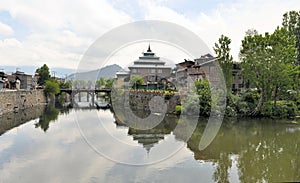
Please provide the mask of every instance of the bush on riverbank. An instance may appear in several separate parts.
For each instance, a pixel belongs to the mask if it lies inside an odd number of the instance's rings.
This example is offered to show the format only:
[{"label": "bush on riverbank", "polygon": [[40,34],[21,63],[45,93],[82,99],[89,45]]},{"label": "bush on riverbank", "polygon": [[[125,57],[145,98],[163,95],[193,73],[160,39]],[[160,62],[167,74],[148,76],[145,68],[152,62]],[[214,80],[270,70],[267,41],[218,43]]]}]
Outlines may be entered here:
[{"label": "bush on riverbank", "polygon": [[271,101],[266,103],[265,103],[264,107],[263,105],[262,114],[263,116],[272,117],[292,117],[297,115],[297,111],[298,111],[297,107],[294,101],[277,101],[276,106],[275,106],[273,101]]}]

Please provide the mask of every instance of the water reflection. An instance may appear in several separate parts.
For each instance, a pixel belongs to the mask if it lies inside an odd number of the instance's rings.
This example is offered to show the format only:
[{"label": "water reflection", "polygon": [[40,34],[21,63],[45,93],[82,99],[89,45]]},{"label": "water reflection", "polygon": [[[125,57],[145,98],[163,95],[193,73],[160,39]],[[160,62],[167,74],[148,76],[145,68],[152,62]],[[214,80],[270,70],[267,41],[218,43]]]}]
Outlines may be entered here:
[{"label": "water reflection", "polygon": [[[184,132],[174,131],[178,123],[183,123],[188,131],[190,125],[188,117],[179,122],[177,116],[166,116],[160,124],[153,129],[143,130],[126,127],[126,123],[114,116],[110,110],[103,111],[76,109],[65,108],[59,109],[49,105],[46,109],[42,108],[12,117],[1,118],[0,130],[4,134],[0,136],[0,181],[9,182],[48,182],[105,182],[109,181],[118,182],[164,182],[172,180],[176,182],[266,182],[300,181],[300,126],[296,124],[281,123],[265,120],[229,120],[224,122],[218,134],[212,143],[203,151],[198,150],[198,146],[207,122],[207,119],[200,119],[196,129],[189,140],[185,143]],[[114,129],[112,133],[129,143],[136,143],[140,148],[123,150],[111,142],[101,138],[103,134],[95,133],[90,134],[100,143],[107,144],[106,148],[111,149],[112,152],[119,152],[123,158],[143,158],[142,153],[150,158],[155,154],[163,153],[164,148],[173,148],[174,144],[170,143],[170,139],[186,146],[173,157],[162,162],[148,166],[136,167],[122,165],[108,160],[93,151],[83,140],[74,121],[75,113],[84,119],[88,130],[98,132],[95,128],[100,128],[99,119],[90,116],[94,112],[99,113],[102,118],[102,122],[107,124]],[[32,121],[27,124],[22,125],[16,130],[15,126],[21,125],[25,121]],[[39,129],[32,128],[33,123]],[[44,162],[48,162],[46,167]],[[36,176],[32,176],[33,171]],[[67,177],[64,172],[68,172]],[[40,129],[46,132],[44,134]]]},{"label": "water reflection", "polygon": [[8,131],[29,121],[32,120],[39,118],[44,112],[45,107],[44,105],[41,105],[30,108],[24,109],[25,110],[20,110],[16,113],[11,113],[5,114],[2,116],[0,116],[0,136],[7,131]]},{"label": "water reflection", "polygon": [[45,133],[48,130],[49,126],[49,125],[51,121],[54,122],[58,119],[59,111],[60,110],[56,109],[54,105],[48,105],[45,109],[43,114],[40,116],[39,121],[39,122],[35,124],[36,129],[37,128],[41,128]]},{"label": "water reflection", "polygon": [[[208,119],[200,119],[197,127],[190,139],[187,142],[187,146],[194,154],[195,160],[202,161],[213,162],[215,169],[212,179],[216,182],[231,182],[229,173],[233,172],[233,166],[238,169],[239,182],[263,182],[286,181],[291,181],[300,180],[300,151],[299,147],[300,143],[300,126],[296,124],[292,124],[280,123],[265,119],[261,120],[242,120],[236,121],[228,120],[224,122],[222,127],[214,140],[205,150],[201,151],[198,148],[199,143],[206,124]],[[166,116],[164,120],[157,126],[150,130],[140,130],[132,128],[128,128],[128,134],[133,136],[133,140],[137,140],[149,153],[151,148],[163,140],[165,135],[172,133],[176,126],[178,121],[176,117]],[[176,139],[180,141],[184,141],[184,132],[174,133]],[[187,120],[182,122],[188,126],[189,122]],[[117,124],[124,125],[120,120]]]},{"label": "water reflection", "polygon": [[240,182],[267,182],[290,181],[300,180],[300,151],[299,147],[300,143],[300,132],[297,130],[287,133],[286,129],[296,129],[300,126],[289,124],[280,124],[264,121],[253,122],[255,121],[244,120],[246,121],[239,121],[235,124],[229,123],[224,123],[217,137],[209,147],[202,152],[197,149],[200,138],[199,134],[204,128],[199,127],[188,142],[188,146],[194,153],[195,160],[202,160],[211,161],[216,164],[216,169],[214,173],[214,181],[221,182],[229,182],[229,171],[232,166],[232,155],[236,155],[237,165]]}]

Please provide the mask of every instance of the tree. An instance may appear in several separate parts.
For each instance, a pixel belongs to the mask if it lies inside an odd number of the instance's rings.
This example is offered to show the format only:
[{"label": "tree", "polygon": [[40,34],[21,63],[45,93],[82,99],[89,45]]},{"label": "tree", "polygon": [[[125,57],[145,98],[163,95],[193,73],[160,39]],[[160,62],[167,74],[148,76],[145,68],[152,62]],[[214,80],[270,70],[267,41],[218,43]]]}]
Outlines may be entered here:
[{"label": "tree", "polygon": [[131,86],[136,85],[140,85],[144,84],[144,78],[142,76],[138,75],[131,75],[130,80],[130,85],[133,85]]},{"label": "tree", "polygon": [[52,97],[60,92],[59,87],[59,85],[57,81],[53,79],[49,80],[47,80],[45,84],[45,88],[44,91],[46,96],[48,97]]},{"label": "tree", "polygon": [[295,69],[294,67],[295,72],[294,77],[294,88],[295,90],[299,90],[300,86],[300,45],[300,10],[299,12],[295,11],[288,11],[290,12],[286,12],[283,16],[283,20],[282,24],[289,32],[295,36],[296,40],[297,58],[294,63]]},{"label": "tree", "polygon": [[114,78],[109,78],[106,80],[105,87],[106,88],[107,88],[111,89],[113,86],[113,84],[115,80]]},{"label": "tree", "polygon": [[199,81],[195,81],[195,85],[197,93],[199,98],[200,112],[200,116],[208,116],[210,115],[212,102],[211,95],[211,90],[209,82],[207,79],[203,79]]},{"label": "tree", "polygon": [[280,91],[284,91],[285,94],[288,89],[293,89],[293,77],[295,72],[293,64],[297,58],[297,51],[295,46],[296,44],[295,36],[290,34],[290,32],[285,28],[277,28],[274,33],[270,37],[270,50],[269,48],[271,58],[269,59],[273,62],[272,67],[272,83],[274,87],[273,91],[274,107],[276,107],[276,103]]},{"label": "tree", "polygon": [[274,99],[275,106],[277,97],[276,94],[280,89],[286,88],[290,84],[290,80],[292,73],[292,64],[296,57],[295,41],[295,37],[291,36],[285,28],[277,28],[273,34],[266,33],[263,35],[256,32],[253,34],[247,34],[242,42],[242,47],[240,51],[240,59],[242,62],[242,71],[246,79],[250,80],[250,86],[256,88],[260,91],[261,97],[257,106],[252,114],[255,115],[259,113],[263,105],[266,101],[270,100],[272,96],[272,92],[276,93],[275,94]]},{"label": "tree", "polygon": [[295,11],[288,11],[290,12],[286,12],[283,16],[283,21],[282,23],[283,27],[284,27],[296,37],[296,47],[298,52],[296,65],[300,65],[300,10],[299,12]]},{"label": "tree", "polygon": [[48,66],[45,64],[44,65],[36,70],[36,73],[40,74],[39,75],[38,81],[36,82],[40,85],[45,85],[45,82],[50,79],[50,74]]},{"label": "tree", "polygon": [[100,79],[96,81],[96,88],[101,88],[105,87],[106,81],[104,77],[100,77]]},{"label": "tree", "polygon": [[72,88],[72,83],[69,81],[65,81],[67,82],[59,82],[59,88],[62,89],[68,89]]},{"label": "tree", "polygon": [[233,59],[232,55],[230,53],[230,48],[231,40],[229,37],[222,35],[221,36],[218,41],[218,43],[215,43],[215,45],[214,50],[217,55],[219,62],[223,72],[224,77],[226,84],[227,92],[231,92],[232,85],[233,79],[232,75]]}]

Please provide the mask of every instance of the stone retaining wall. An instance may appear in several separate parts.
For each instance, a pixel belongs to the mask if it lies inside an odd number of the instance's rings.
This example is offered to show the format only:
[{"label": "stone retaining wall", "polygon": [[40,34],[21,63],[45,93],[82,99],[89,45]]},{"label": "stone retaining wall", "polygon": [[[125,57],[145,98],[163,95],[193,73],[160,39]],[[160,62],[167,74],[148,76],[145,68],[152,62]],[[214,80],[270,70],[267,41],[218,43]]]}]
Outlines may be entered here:
[{"label": "stone retaining wall", "polygon": [[[180,104],[180,98],[178,95],[174,95],[169,98],[166,98],[163,93],[153,93],[135,92],[130,92],[129,95],[129,100],[130,108],[133,110],[143,110],[148,111],[150,110],[149,105],[149,104],[151,101],[151,99],[158,96],[159,97],[163,100],[167,106],[167,113],[174,113],[175,111],[175,107]],[[162,103],[158,101],[159,102],[152,101],[153,107],[152,111],[155,112],[161,112],[163,111],[163,107]]]},{"label": "stone retaining wall", "polygon": [[0,91],[0,115],[11,112],[15,112],[21,109],[25,109],[41,104],[46,103],[46,98],[45,98],[43,90],[18,90],[20,91],[12,90],[3,90],[5,91]]}]

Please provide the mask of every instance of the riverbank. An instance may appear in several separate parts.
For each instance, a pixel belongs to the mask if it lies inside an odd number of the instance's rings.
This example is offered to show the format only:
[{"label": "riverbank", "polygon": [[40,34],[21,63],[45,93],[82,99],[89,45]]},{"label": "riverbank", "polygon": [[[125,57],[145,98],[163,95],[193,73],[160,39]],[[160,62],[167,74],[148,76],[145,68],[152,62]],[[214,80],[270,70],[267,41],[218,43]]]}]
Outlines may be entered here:
[{"label": "riverbank", "polygon": [[0,91],[0,116],[4,114],[12,112],[16,112],[20,110],[31,108],[31,107],[46,103],[46,98],[43,90],[4,90]]},{"label": "riverbank", "polygon": [[38,118],[44,113],[46,105],[38,105],[26,109],[22,109],[16,112],[12,112],[4,114],[1,116],[0,117],[1,121],[0,126],[0,135],[4,134],[7,131],[23,124],[31,120],[37,119]]}]

